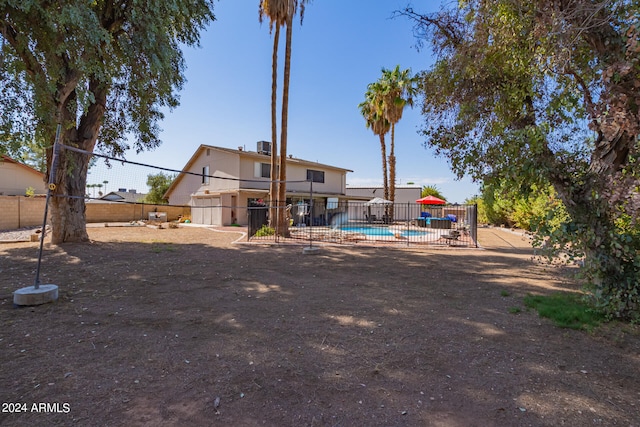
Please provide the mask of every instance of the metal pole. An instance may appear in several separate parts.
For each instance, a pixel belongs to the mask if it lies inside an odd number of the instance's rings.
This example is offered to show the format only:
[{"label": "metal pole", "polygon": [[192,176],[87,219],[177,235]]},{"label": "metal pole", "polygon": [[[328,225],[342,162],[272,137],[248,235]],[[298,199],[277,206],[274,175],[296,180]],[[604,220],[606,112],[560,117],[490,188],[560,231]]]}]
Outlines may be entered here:
[{"label": "metal pole", "polygon": [[313,238],[312,239],[313,218],[313,177],[310,181],[310,209],[309,214],[310,218],[309,237],[309,248],[312,248],[312,244]]},{"label": "metal pole", "polygon": [[39,279],[43,247],[46,232],[46,228],[48,212],[48,208],[52,190],[56,189],[55,181],[55,177],[59,152],[59,140],[61,128],[60,122],[57,126],[55,140],[52,152],[53,152],[49,177],[45,206],[44,216],[38,256],[34,286],[35,289],[39,289],[40,284]]},{"label": "metal pole", "polygon": [[[281,209],[279,197],[276,201],[276,206],[275,213],[276,211],[275,230],[275,243],[279,243],[279,237],[280,225],[281,225],[279,221],[280,215],[280,209]],[[280,186],[280,181],[278,181],[278,182]],[[286,197],[285,195],[285,199],[286,201]]]},{"label": "metal pole", "polygon": [[[411,234],[410,231],[410,221],[411,216],[409,211],[410,207],[410,203],[408,202],[407,201],[406,211],[405,209],[406,226],[407,232],[406,230],[407,236],[407,247],[411,246],[410,245]],[[420,237],[416,235],[416,240]]]},{"label": "metal pole", "polygon": [[478,206],[476,202],[473,206],[473,221],[470,227],[472,230],[471,235],[475,243],[475,247],[478,248],[477,231],[478,208]]}]

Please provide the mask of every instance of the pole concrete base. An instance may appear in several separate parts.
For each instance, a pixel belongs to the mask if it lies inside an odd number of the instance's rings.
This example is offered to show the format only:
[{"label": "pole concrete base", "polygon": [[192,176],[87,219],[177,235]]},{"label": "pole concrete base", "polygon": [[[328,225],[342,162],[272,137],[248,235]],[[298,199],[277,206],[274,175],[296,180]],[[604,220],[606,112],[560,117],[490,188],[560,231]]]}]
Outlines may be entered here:
[{"label": "pole concrete base", "polygon": [[303,248],[303,254],[317,254],[320,248],[318,247],[307,247]]},{"label": "pole concrete base", "polygon": [[28,306],[39,305],[55,301],[58,299],[58,286],[53,284],[45,284],[39,286],[37,290],[34,286],[22,288],[14,292],[14,304],[20,306]]}]

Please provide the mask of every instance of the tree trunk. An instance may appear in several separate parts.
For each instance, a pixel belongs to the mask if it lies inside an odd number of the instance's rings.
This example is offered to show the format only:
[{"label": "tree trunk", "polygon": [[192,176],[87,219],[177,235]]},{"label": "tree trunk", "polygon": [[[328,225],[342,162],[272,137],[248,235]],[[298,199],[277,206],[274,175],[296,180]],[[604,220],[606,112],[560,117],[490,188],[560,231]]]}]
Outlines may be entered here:
[{"label": "tree trunk", "polygon": [[278,190],[278,234],[285,237],[289,235],[288,225],[286,215],[286,170],[287,148],[287,130],[288,112],[289,90],[290,74],[291,52],[292,24],[292,16],[288,16],[286,26],[286,46],[285,53],[284,76],[282,105],[280,153],[280,164]]},{"label": "tree trunk", "polygon": [[591,171],[602,180],[601,196],[608,200],[612,210],[626,213],[631,217],[633,222],[636,223],[640,214],[640,194],[637,189],[640,183],[638,177],[631,174],[627,174],[621,169],[629,163],[629,155],[633,152],[634,143],[637,139],[637,135],[633,135],[626,132],[621,132],[611,135],[601,132],[596,143],[596,147],[592,156]]},{"label": "tree trunk", "polygon": [[388,172],[387,167],[386,145],[385,141],[384,134],[380,133],[379,136],[381,147],[382,162],[383,178],[383,185],[384,199],[388,201],[389,195]]},{"label": "tree trunk", "polygon": [[[51,237],[53,245],[67,242],[85,242],[89,240],[86,229],[85,194],[88,166],[91,156],[66,149],[60,149],[54,179],[55,188],[50,199],[50,206],[52,233]],[[68,123],[76,123],[75,112],[76,95],[75,90],[69,93],[68,97],[59,103],[58,116],[63,128],[61,140],[63,144],[93,153],[106,107],[106,100],[108,89],[91,78],[88,87],[94,98],[94,103],[90,104],[77,122],[78,127],[69,127]],[[53,156],[52,150],[48,150],[47,155],[48,171],[51,171]]]},{"label": "tree trunk", "polygon": [[[394,151],[395,141],[395,124],[391,124],[391,140],[390,144],[389,167],[389,200],[393,202],[395,201],[395,192],[396,170],[396,159]],[[393,213],[394,209],[393,205],[387,205],[387,215],[390,221],[393,221]]]},{"label": "tree trunk", "polygon": [[276,206],[278,198],[277,171],[278,157],[277,146],[278,148],[277,139],[277,68],[278,46],[279,42],[280,26],[276,24],[272,57],[272,83],[271,106],[271,120],[272,122],[270,164],[270,189],[269,194],[270,198],[269,205],[269,222],[271,227],[275,228],[277,220],[277,211]]},{"label": "tree trunk", "polygon": [[52,243],[57,244],[68,242],[85,242],[89,240],[86,228],[85,201],[84,201],[88,163],[88,157],[84,154],[62,149],[60,153],[54,181],[56,187],[52,194],[50,201],[52,236]]}]

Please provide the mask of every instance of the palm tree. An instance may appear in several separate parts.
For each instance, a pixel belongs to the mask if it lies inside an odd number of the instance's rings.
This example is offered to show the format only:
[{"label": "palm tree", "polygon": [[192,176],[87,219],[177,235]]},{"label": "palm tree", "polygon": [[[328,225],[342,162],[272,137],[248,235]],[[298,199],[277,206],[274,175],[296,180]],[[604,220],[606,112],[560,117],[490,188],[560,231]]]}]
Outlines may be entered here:
[{"label": "palm tree", "polygon": [[[280,149],[278,177],[277,214],[277,224],[276,229],[279,235],[288,236],[288,224],[286,218],[286,173],[288,106],[290,73],[292,29],[293,18],[300,7],[300,21],[303,21],[305,5],[309,0],[261,0],[259,9],[261,18],[268,15],[271,24],[276,26],[277,35],[279,39],[279,27],[286,24],[285,56],[282,105]],[[277,64],[277,41],[274,36],[274,52],[272,60],[272,140],[276,141],[275,108],[276,76],[275,71]],[[272,183],[275,169],[273,164],[276,153],[276,148],[272,146]]]},{"label": "palm tree", "polygon": [[105,195],[107,192],[107,185],[109,182],[108,180],[104,180],[103,182],[105,189]]},{"label": "palm tree", "polygon": [[86,188],[91,188],[93,189],[93,193],[92,197],[95,198],[95,189],[97,186],[97,184],[88,184],[87,183]]},{"label": "palm tree", "polygon": [[389,188],[387,162],[385,135],[390,131],[390,122],[383,116],[382,107],[382,88],[378,81],[368,85],[365,95],[365,101],[359,104],[360,111],[365,119],[367,128],[371,129],[375,135],[379,136],[382,158],[383,182],[384,198],[389,200]]},{"label": "palm tree", "polygon": [[435,185],[424,185],[421,191],[421,197],[432,196],[439,198],[446,201],[447,200],[442,194],[439,188]]},{"label": "palm tree", "polygon": [[395,125],[402,117],[404,108],[408,105],[413,107],[413,98],[417,92],[416,84],[417,80],[416,77],[411,76],[411,69],[406,69],[401,71],[398,64],[394,70],[382,69],[382,75],[380,83],[383,87],[382,91],[383,101],[383,115],[389,122],[391,126],[391,137],[389,159],[389,173],[390,189],[389,200],[395,201],[395,179],[396,173],[395,142]]},{"label": "palm tree", "polygon": [[278,192],[276,177],[278,153],[277,150],[278,145],[277,140],[277,114],[276,110],[277,100],[277,63],[280,28],[286,23],[287,9],[287,1],[283,0],[260,0],[259,9],[259,19],[261,23],[267,17],[269,20],[270,33],[275,28],[272,56],[272,82],[271,105],[271,129],[270,178],[271,179],[269,192],[270,200],[269,219],[272,227],[275,226],[276,214],[277,213],[274,202],[277,200],[277,190]]}]

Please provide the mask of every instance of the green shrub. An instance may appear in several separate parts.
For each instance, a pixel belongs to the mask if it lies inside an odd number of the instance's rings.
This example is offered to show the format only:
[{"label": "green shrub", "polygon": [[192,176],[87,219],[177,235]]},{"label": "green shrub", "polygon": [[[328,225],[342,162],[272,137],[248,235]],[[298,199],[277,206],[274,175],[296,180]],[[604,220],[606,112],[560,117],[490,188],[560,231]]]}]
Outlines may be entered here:
[{"label": "green shrub", "polygon": [[275,229],[272,228],[266,225],[263,225],[255,234],[256,237],[262,237],[275,235]]}]

